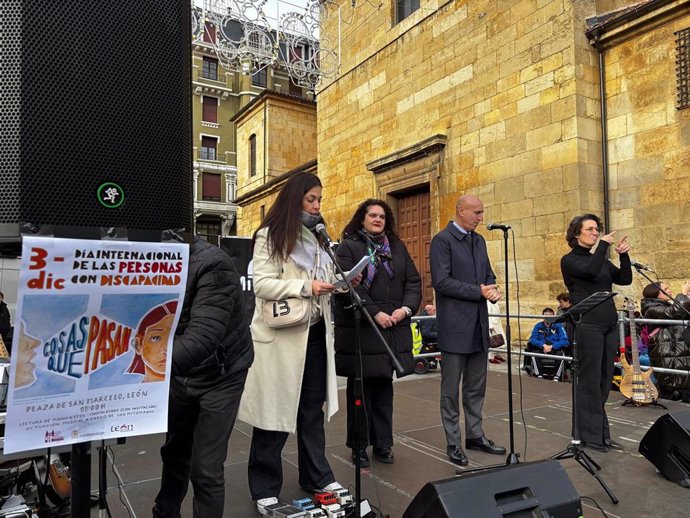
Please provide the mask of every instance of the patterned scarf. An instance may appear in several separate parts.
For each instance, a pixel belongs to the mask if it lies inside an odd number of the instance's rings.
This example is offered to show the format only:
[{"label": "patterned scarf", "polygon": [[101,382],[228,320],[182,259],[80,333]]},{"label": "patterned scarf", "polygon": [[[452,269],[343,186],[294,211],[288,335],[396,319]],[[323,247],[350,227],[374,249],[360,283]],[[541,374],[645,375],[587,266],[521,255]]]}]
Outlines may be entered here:
[{"label": "patterned scarf", "polygon": [[366,270],[366,274],[363,281],[366,289],[369,289],[372,284],[376,273],[380,268],[383,265],[390,279],[394,278],[394,272],[392,260],[392,255],[389,240],[385,233],[374,235],[368,233],[362,229],[357,233],[364,238],[367,248],[368,254],[372,255],[370,262]]}]

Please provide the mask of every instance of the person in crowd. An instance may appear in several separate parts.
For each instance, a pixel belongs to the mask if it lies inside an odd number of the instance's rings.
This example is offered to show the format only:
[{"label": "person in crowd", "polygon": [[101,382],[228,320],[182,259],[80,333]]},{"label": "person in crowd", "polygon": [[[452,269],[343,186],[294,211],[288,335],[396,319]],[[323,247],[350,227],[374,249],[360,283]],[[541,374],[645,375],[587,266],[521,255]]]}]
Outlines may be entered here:
[{"label": "person in crowd", "polygon": [[[557,356],[562,356],[569,343],[564,327],[559,323],[550,324],[546,318],[554,316],[554,310],[549,307],[543,309],[542,314],[545,318],[542,322],[537,323],[534,327],[528,342],[527,350],[535,352]],[[533,375],[540,379],[544,377],[543,358],[530,356]],[[562,379],[564,372],[564,360],[556,360],[553,381],[558,382]]]},{"label": "person in crowd", "polygon": [[[437,340],[436,319],[426,319],[419,322],[420,324],[420,331],[424,345],[431,344],[437,344]],[[436,316],[436,308],[434,304],[426,304],[420,313],[420,316]]]},{"label": "person in crowd", "polygon": [[141,382],[165,381],[167,361],[167,346],[174,319],[178,301],[170,301],[151,309],[139,322],[134,340],[134,348],[135,354],[131,364],[127,370],[128,373],[143,374]]},{"label": "person in crowd", "polygon": [[[153,518],[177,518],[190,481],[193,487],[193,517],[198,518],[212,516],[223,516],[225,497],[224,464],[227,456],[228,443],[235,421],[248,370],[253,360],[253,348],[243,305],[243,294],[238,275],[228,255],[219,248],[196,237],[190,246],[188,271],[184,301],[173,341],[167,434],[161,453],[163,463],[160,491],[156,497],[153,512]],[[166,306],[167,312],[174,311],[174,307]]]},{"label": "person in crowd", "polygon": [[[611,438],[605,406],[610,390],[614,367],[614,359],[619,347],[618,315],[612,298],[583,314],[576,330],[577,348],[579,363],[579,381],[577,385],[577,418],[579,437],[584,444],[600,452],[605,452],[611,449],[622,449],[621,445]],[[595,214],[583,214],[572,219],[566,233],[566,240],[572,251],[561,258],[561,271],[573,304],[577,304],[597,292],[612,291],[612,284],[628,285],[632,283],[631,261],[628,254],[630,246],[626,235],[617,244],[614,249],[619,256],[619,268],[607,259],[607,253],[615,237],[616,231],[602,235],[602,222]]]},{"label": "person in crowd", "polygon": [[[334,266],[325,249],[327,245],[315,232],[316,225],[323,222],[321,215],[322,186],[318,176],[302,171],[289,177],[253,237],[253,281],[256,303],[251,329],[257,359],[250,370],[240,408],[240,419],[253,426],[252,440],[248,466],[249,489],[259,512],[266,515],[268,506],[277,503],[283,481],[281,452],[290,433],[297,433],[299,485],[307,491],[340,489],[325,455],[324,403],[329,420],[338,408],[331,310],[331,294],[334,290]],[[269,327],[264,320],[262,309],[264,302],[289,298],[304,298],[309,303],[310,319],[305,323],[278,329]]]},{"label": "person in crowd", "polygon": [[[389,205],[383,200],[369,199],[360,204],[343,230],[341,242],[337,250],[337,259],[343,271],[351,270],[364,255],[370,255],[371,259],[363,272],[363,278],[357,289],[361,298],[365,301],[364,306],[403,368],[398,377],[412,373],[414,369],[412,350],[411,316],[418,311],[422,296],[420,275],[404,244],[396,234],[394,215]],[[347,376],[347,444],[352,450],[353,462],[358,454],[364,467],[369,464],[366,448],[370,443],[373,447],[373,454],[382,463],[393,463],[393,392],[392,377],[394,368],[388,351],[367,319],[362,319],[359,333],[362,356],[362,391],[364,410],[359,421],[359,429],[355,429],[355,389],[356,345],[355,318],[349,294],[340,294],[335,297],[335,342],[337,375]],[[358,435],[360,449],[356,449]]]},{"label": "person in crowd", "polygon": [[[490,337],[497,336],[502,336],[505,343],[505,334],[502,325],[500,316],[498,316],[501,312],[499,304],[487,300],[487,307],[489,315],[489,329]],[[501,364],[506,360],[499,354],[491,350],[489,354],[489,362],[493,364]]]},{"label": "person in crowd", "polygon": [[[647,324],[649,332],[648,341],[648,350],[652,366],[690,371],[690,328],[679,325],[661,325]],[[643,296],[641,307],[643,318],[650,319],[690,320],[690,280],[682,284],[681,293],[676,296],[674,305],[673,293],[665,282],[647,284],[643,290]],[[676,374],[671,374],[659,372],[655,374],[659,387],[661,396],[669,399],[690,402],[690,377]]]},{"label": "person in crowd", "polygon": [[[569,293],[565,292],[560,292],[556,298],[558,306],[556,313],[557,315],[561,315],[568,311],[572,306]],[[564,352],[568,356],[571,352],[570,347],[572,343],[574,336],[574,324],[569,320],[564,321],[564,328],[569,341],[569,345]]]},{"label": "person in crowd", "polygon": [[465,420],[465,447],[493,454],[505,454],[505,448],[498,446],[484,435],[482,424],[482,411],[486,388],[489,341],[489,330],[487,300],[495,302],[501,297],[490,263],[484,238],[474,232],[483,219],[484,209],[482,201],[474,195],[463,195],[457,200],[454,219],[432,239],[430,250],[432,284],[436,295],[438,341],[442,356],[440,411],[447,443],[447,455],[451,462],[460,465],[468,465],[468,459],[462,447],[459,423],[459,385],[462,380],[462,401]]},{"label": "person in crowd", "polygon": [[3,340],[9,350],[11,346],[8,342],[10,342],[10,330],[11,328],[10,313],[6,303],[4,301],[4,294],[0,291],[0,336]]}]

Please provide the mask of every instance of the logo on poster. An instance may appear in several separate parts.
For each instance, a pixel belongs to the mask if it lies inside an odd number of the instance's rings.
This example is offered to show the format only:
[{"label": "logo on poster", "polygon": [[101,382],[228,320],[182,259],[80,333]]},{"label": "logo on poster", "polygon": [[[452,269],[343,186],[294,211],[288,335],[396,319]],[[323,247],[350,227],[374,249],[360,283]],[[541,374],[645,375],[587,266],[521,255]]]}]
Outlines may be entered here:
[{"label": "logo on poster", "polygon": [[111,426],[111,432],[130,432],[134,431],[134,425],[128,424],[124,424],[120,425],[115,425]]},{"label": "logo on poster", "polygon": [[52,430],[53,431],[49,431],[45,432],[44,441],[46,443],[55,442],[64,440],[64,438],[60,431],[56,431]]}]

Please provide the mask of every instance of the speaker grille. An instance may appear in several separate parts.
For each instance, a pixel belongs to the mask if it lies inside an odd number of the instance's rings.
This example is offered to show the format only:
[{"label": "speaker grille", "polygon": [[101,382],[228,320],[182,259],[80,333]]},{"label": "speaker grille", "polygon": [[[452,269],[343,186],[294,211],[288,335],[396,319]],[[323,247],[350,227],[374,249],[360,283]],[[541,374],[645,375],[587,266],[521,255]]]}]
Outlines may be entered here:
[{"label": "speaker grille", "polygon": [[19,140],[20,120],[20,95],[21,79],[20,74],[21,46],[20,0],[10,0],[3,2],[2,12],[0,16],[0,151],[2,182],[2,189],[0,189],[0,224],[18,221],[19,212],[20,144]]},{"label": "speaker grille", "polygon": [[[50,0],[4,0],[0,9],[0,82],[1,86],[0,157],[2,185],[0,196],[0,224],[26,222],[59,226],[120,227],[151,230],[184,227],[191,229],[192,205],[190,1],[184,0],[54,2]],[[126,201],[117,209],[106,208],[97,200],[98,187],[108,181],[122,186]]]}]

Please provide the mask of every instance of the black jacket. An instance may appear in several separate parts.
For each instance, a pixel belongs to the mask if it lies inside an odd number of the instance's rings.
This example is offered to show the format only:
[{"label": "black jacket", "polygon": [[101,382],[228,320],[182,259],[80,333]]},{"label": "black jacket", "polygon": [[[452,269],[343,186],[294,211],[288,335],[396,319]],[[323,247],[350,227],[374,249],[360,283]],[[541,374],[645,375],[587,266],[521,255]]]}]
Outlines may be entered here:
[{"label": "black jacket", "polygon": [[[574,306],[596,292],[612,290],[612,284],[623,285],[630,285],[632,281],[631,261],[628,254],[619,255],[620,269],[607,259],[606,254],[610,244],[601,240],[593,254],[588,248],[576,245],[571,252],[561,258],[561,268],[564,281],[569,291],[571,301]],[[613,298],[605,302],[595,307],[590,311],[582,315],[582,322],[614,323],[619,319]]]},{"label": "black jacket", "polygon": [[[407,306],[415,313],[418,309],[421,302],[421,281],[417,269],[404,244],[400,240],[390,244],[394,272],[394,276],[391,280],[383,266],[378,270],[368,292],[361,283],[356,289],[359,294],[366,302],[365,309],[372,317],[380,311],[390,314],[396,309]],[[355,373],[355,340],[354,315],[352,310],[345,307],[350,305],[350,294],[335,295],[334,313],[335,324],[336,371],[338,375],[352,377]],[[363,360],[363,377],[391,377],[394,369],[384,345],[380,341],[364,316],[360,328]],[[402,365],[406,375],[413,372],[411,319],[408,317],[389,329],[378,328]],[[346,239],[338,246],[337,253],[338,262],[345,272],[351,269],[366,253],[366,243],[358,236]]]},{"label": "black jacket", "polygon": [[[648,348],[652,366],[684,370],[690,370],[690,347],[683,339],[684,326],[680,325],[659,326],[648,324],[651,333],[658,326],[662,329],[649,339]],[[682,320],[688,318],[687,314],[680,308],[668,302],[655,298],[644,298],[641,304],[643,318],[656,319]],[[661,373],[655,373],[663,396],[690,401],[690,376],[677,375]],[[676,295],[676,301],[690,311],[690,299],[682,294]]]},{"label": "black jacket", "polygon": [[215,384],[240,371],[249,368],[254,356],[250,332],[243,305],[243,298],[238,276],[228,255],[217,247],[197,238],[190,246],[189,265],[185,298],[173,345],[172,374],[182,383],[199,387],[205,387]]},{"label": "black jacket", "polygon": [[4,338],[9,332],[11,327],[10,320],[10,314],[6,303],[3,300],[0,304],[0,335]]}]

